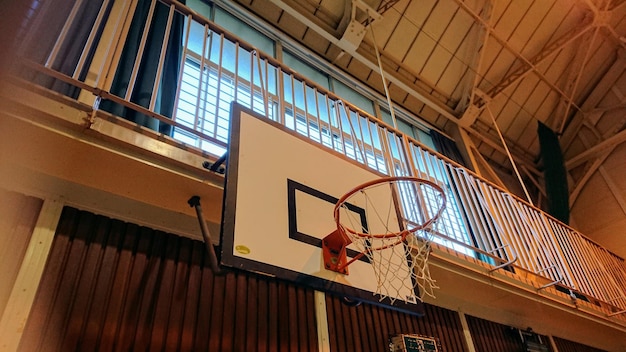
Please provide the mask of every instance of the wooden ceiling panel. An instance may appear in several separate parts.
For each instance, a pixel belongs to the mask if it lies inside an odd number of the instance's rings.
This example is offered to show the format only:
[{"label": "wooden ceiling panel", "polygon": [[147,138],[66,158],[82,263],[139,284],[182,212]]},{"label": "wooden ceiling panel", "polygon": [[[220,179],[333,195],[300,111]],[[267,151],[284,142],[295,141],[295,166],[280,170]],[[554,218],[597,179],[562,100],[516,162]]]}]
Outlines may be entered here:
[{"label": "wooden ceiling panel", "polygon": [[277,25],[281,27],[286,33],[295,39],[299,41],[303,38],[305,32],[308,28],[298,19],[285,12],[279,19]]},{"label": "wooden ceiling panel", "polygon": [[[382,21],[377,21],[372,24],[372,28],[375,33],[377,44],[379,48],[384,48],[387,44],[390,38],[397,26],[399,22],[402,17],[402,13],[398,11],[401,3],[404,3],[404,6],[406,6],[406,1],[401,2],[396,4],[392,8],[392,9],[384,13]],[[372,43],[371,33],[366,33],[365,40]]]},{"label": "wooden ceiling panel", "polygon": [[498,126],[503,133],[508,130],[513,122],[513,120],[519,110],[519,106],[515,103],[508,99],[503,106],[496,114],[497,115],[496,120]]},{"label": "wooden ceiling panel", "polygon": [[347,15],[344,11],[347,11],[344,1],[330,0],[299,0],[295,2],[304,3],[309,2],[317,9],[312,12],[316,17],[323,16],[327,16],[332,22],[336,27],[343,17]]},{"label": "wooden ceiling panel", "polygon": [[548,36],[550,32],[544,32],[540,29],[545,21],[546,23],[546,14],[555,1],[541,0],[539,1],[535,1],[531,4],[526,13],[521,20],[517,30],[512,33],[508,41],[511,45],[528,58],[533,57],[542,45],[542,39]]},{"label": "wooden ceiling panel", "polygon": [[[607,159],[603,165],[603,166],[609,174],[618,175],[626,175],[626,163],[623,158],[626,151],[626,144],[622,144],[616,148]],[[626,177],[621,177],[613,179],[615,185],[622,195],[626,195]]]},{"label": "wooden ceiling panel", "polygon": [[439,82],[441,77],[448,64],[452,59],[452,54],[448,51],[440,46],[436,46],[432,52],[426,64],[421,70],[420,75],[426,80],[430,82],[438,82],[442,84],[437,84],[438,87],[449,96],[455,87],[459,77],[450,82]]},{"label": "wooden ceiling panel", "polygon": [[519,51],[526,42],[525,40],[520,42],[510,41],[513,36],[514,31],[523,32],[527,31],[532,28],[519,28],[520,22],[523,19],[532,3],[531,1],[512,1],[498,20],[494,27],[496,34],[501,38],[508,41],[506,42],[515,49]]},{"label": "wooden ceiling panel", "polygon": [[398,9],[399,12],[403,14],[406,18],[418,27],[422,28],[426,20],[431,14],[439,0],[426,0],[424,1],[409,1],[407,5],[403,7],[398,8],[398,6],[394,4],[394,9]]},{"label": "wooden ceiling panel", "polygon": [[601,38],[602,40],[599,44],[592,49],[581,77],[577,96],[584,98],[586,96],[591,92],[613,64],[617,55],[614,45],[610,45],[611,40],[607,38]]},{"label": "wooden ceiling panel", "polygon": [[614,10],[613,11],[611,16],[609,20],[609,24],[614,28],[617,33],[624,33],[626,30],[626,0],[622,6]]},{"label": "wooden ceiling panel", "polygon": [[540,52],[549,44],[560,37],[558,36],[554,36],[554,31],[558,26],[561,21],[560,19],[555,19],[551,13],[556,6],[556,4],[559,0],[554,1],[536,2],[533,8],[536,9],[539,7],[536,3],[545,4],[550,4],[546,11],[542,16],[540,22],[536,24],[532,22],[535,17],[528,17],[527,24],[528,26],[532,26],[533,30],[532,34],[528,39],[528,44],[523,48],[521,53],[525,55],[525,57],[530,58],[535,57]]},{"label": "wooden ceiling panel", "polygon": [[419,32],[419,29],[413,23],[406,19],[402,18],[391,36],[384,49],[388,56],[399,62],[401,62],[406,55]]},{"label": "wooden ceiling panel", "polygon": [[536,152],[532,148],[532,138],[526,141],[521,141],[521,136],[525,134],[532,134],[537,128],[537,124],[532,115],[524,110],[517,111],[518,112],[509,128],[506,132],[507,137],[516,142],[518,146],[526,150],[532,152]]},{"label": "wooden ceiling panel", "polygon": [[569,46],[561,50],[549,59],[542,62],[536,66],[537,70],[534,74],[539,74],[559,88],[561,88],[562,80],[565,72],[565,78],[567,77],[567,73],[576,69],[572,63],[572,61],[577,53],[576,54],[577,47],[573,46]]},{"label": "wooden ceiling panel", "polygon": [[[428,17],[422,28],[427,34],[438,41],[439,41],[445,32],[451,26],[451,22],[457,10],[459,10],[457,5],[451,1],[447,0],[439,0]],[[456,27],[454,24],[452,27]]]},{"label": "wooden ceiling panel", "polygon": [[494,45],[492,45],[487,47],[483,54],[484,57],[483,60],[484,63],[480,66],[477,74],[478,78],[477,82],[475,86],[483,92],[486,93],[493,89],[496,85],[500,83],[502,77],[496,77],[486,76],[493,63],[493,59],[498,53]]},{"label": "wooden ceiling panel", "polygon": [[519,108],[525,107],[527,102],[533,91],[536,87],[538,83],[538,78],[534,75],[529,75],[526,79],[520,80],[518,84],[514,88],[510,90],[512,93],[512,100],[517,104]]},{"label": "wooden ceiling panel", "polygon": [[590,11],[588,7],[582,4],[578,1],[564,0],[557,0],[546,17],[546,24],[551,25],[551,38],[558,38],[575,28],[582,23],[584,23],[586,16],[590,15]]},{"label": "wooden ceiling panel", "polygon": [[546,95],[550,89],[547,85],[543,84],[539,84],[540,82],[539,78],[535,75],[528,75],[523,81],[524,84],[530,92],[530,95],[525,104],[525,109],[530,112],[534,115],[538,110],[543,99]]},{"label": "wooden ceiling panel", "polygon": [[[473,29],[474,22],[471,17],[461,10],[459,10],[454,15],[453,21],[454,25],[454,29],[450,28],[444,32],[440,39],[439,44],[444,48],[455,55],[459,55],[463,54],[463,49],[467,50],[468,46],[472,46],[472,51],[477,51],[476,45],[483,38],[471,39],[470,33]],[[459,59],[464,58],[471,58],[471,56],[467,56],[459,56]],[[474,42],[468,43],[473,40]],[[478,42],[474,41],[478,40]]]},{"label": "wooden ceiling panel", "polygon": [[367,80],[370,75],[378,77],[379,81],[381,79],[379,74],[372,74],[372,70],[360,61],[356,60],[350,60],[347,68],[352,75],[356,77],[363,82]]},{"label": "wooden ceiling panel", "polygon": [[[581,192],[576,200],[577,210],[587,212],[588,216],[597,217],[599,221],[611,221],[611,219],[607,219],[606,216],[598,216],[595,209],[603,210],[606,211],[606,206],[608,202],[616,202],[605,182],[599,173],[597,172],[588,180],[588,186]],[[597,224],[600,228],[605,224]],[[604,206],[598,206],[598,204],[602,204]],[[616,207],[617,203],[615,203]],[[623,214],[621,214],[622,218]]]},{"label": "wooden ceiling panel", "polygon": [[[428,54],[434,50],[436,46],[436,42],[429,36],[422,32],[420,32],[417,37],[407,54],[405,59],[403,63],[413,70],[413,72],[419,72],[424,66],[428,58]],[[433,82],[429,82],[432,84]]]},{"label": "wooden ceiling panel", "polygon": [[510,5],[511,4],[511,0],[505,0],[503,1],[492,1],[493,6],[492,7],[492,20],[491,24],[494,25],[500,20]]},{"label": "wooden ceiling panel", "polygon": [[[493,62],[490,68],[485,74],[485,76],[489,83],[490,83],[489,88],[498,83],[505,77],[505,74],[512,66],[517,64],[517,60],[516,56],[505,48],[503,48],[493,60]],[[484,90],[487,91],[490,89]]]},{"label": "wooden ceiling panel", "polygon": [[[255,13],[260,17],[261,17],[270,23],[276,24],[282,15],[284,11],[280,9],[275,5],[270,3],[269,4],[263,3],[256,1],[245,1],[246,6],[247,6]],[[237,1],[240,3],[243,1],[239,0]]]},{"label": "wooden ceiling panel", "polygon": [[541,106],[535,115],[535,118],[540,121],[547,125],[554,130],[554,129],[558,128],[563,117],[562,115],[563,111],[560,104],[564,104],[559,95],[553,90],[549,90],[541,104]]},{"label": "wooden ceiling panel", "polygon": [[453,57],[442,74],[437,84],[440,88],[448,93],[452,100],[458,101],[464,85],[472,85],[474,75],[469,71],[467,65],[456,57]]},{"label": "wooden ceiling panel", "polygon": [[417,106],[420,108],[419,112],[419,116],[423,118],[428,122],[441,128],[444,125],[437,125],[437,120],[440,114],[427,105],[423,104],[413,97],[409,97],[406,102],[410,102],[411,106]]},{"label": "wooden ceiling panel", "polygon": [[325,54],[330,46],[330,42],[314,31],[312,30],[306,30],[302,37],[302,41],[311,49],[315,52],[321,55]]}]

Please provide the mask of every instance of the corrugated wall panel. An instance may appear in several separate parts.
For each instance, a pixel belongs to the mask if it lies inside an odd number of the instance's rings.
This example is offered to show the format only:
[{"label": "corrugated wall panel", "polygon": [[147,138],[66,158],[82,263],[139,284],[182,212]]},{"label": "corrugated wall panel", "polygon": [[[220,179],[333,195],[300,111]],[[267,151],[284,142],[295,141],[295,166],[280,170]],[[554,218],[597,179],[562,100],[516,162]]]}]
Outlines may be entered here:
[{"label": "corrugated wall panel", "polygon": [[397,334],[418,334],[436,337],[440,339],[444,351],[455,352],[467,351],[467,349],[459,316],[456,312],[430,305],[425,306],[425,316],[418,317],[373,305],[367,304],[362,304],[356,307],[350,307],[342,303],[341,299],[327,295],[326,301],[329,329],[329,336],[331,351],[383,351],[388,350],[389,338]]},{"label": "corrugated wall panel", "polygon": [[[466,317],[468,325],[476,351],[481,352],[524,351],[526,350],[519,334],[519,331],[509,326],[482,319],[467,315]],[[552,348],[546,336],[541,336],[544,344],[552,352]]]},{"label": "corrugated wall panel", "polygon": [[148,350],[173,351],[317,351],[314,295],[313,291],[272,279],[239,272],[229,272],[215,277],[209,269],[203,243],[175,236],[70,208],[64,208],[44,274],[20,346],[21,351],[75,351]]},{"label": "corrugated wall panel", "polygon": [[559,352],[606,352],[603,350],[595,348],[582,344],[556,337],[553,337],[556,347]]}]

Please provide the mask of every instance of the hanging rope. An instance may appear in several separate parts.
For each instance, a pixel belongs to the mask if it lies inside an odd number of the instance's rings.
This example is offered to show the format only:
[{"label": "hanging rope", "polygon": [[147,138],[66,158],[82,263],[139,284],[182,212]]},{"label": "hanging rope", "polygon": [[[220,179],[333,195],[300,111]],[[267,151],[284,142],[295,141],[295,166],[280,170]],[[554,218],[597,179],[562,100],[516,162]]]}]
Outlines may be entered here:
[{"label": "hanging rope", "polygon": [[525,194],[529,203],[534,206],[533,202],[525,185],[519,172],[515,162],[510,152],[503,136],[488,105],[487,104],[486,109],[498,134],[504,148],[510,161],[518,179]]},{"label": "hanging rope", "polygon": [[382,64],[373,29],[371,25],[369,27],[371,33],[376,56],[381,77],[386,97],[388,103],[391,116],[394,129],[398,129],[398,128],[394,111],[387,84]]}]

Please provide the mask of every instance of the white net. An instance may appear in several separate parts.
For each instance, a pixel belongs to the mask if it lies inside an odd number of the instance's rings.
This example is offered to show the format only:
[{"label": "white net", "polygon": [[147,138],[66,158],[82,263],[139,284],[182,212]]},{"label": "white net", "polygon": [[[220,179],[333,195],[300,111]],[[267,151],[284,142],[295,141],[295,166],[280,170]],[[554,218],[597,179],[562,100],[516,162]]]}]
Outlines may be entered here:
[{"label": "white net", "polygon": [[[364,254],[371,264],[377,283],[375,292],[381,301],[388,297],[392,305],[398,299],[411,302],[422,299],[426,295],[434,297],[434,290],[439,287],[430,275],[428,261],[431,248],[432,235],[429,230],[434,224],[445,206],[445,198],[440,187],[435,184],[415,178],[395,178],[386,179],[349,193],[338,206],[338,228],[352,240],[351,248]],[[360,209],[364,216],[359,216],[355,209]]]}]

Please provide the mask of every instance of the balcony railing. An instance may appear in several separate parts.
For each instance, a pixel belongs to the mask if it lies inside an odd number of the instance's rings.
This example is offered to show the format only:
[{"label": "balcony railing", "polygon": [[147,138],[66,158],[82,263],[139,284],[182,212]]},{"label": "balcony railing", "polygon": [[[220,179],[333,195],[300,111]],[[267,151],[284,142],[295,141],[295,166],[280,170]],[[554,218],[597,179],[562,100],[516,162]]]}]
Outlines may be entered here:
[{"label": "balcony railing", "polygon": [[[397,176],[412,175],[436,182],[445,189],[448,207],[435,228],[435,242],[492,265],[494,270],[521,270],[546,279],[537,290],[553,286],[602,301],[616,315],[626,311],[626,267],[624,260],[557,220],[398,131],[327,90],[313,83],[272,57],[258,50],[177,1],[169,0],[148,0],[144,20],[138,20],[141,6],[131,1],[50,1],[31,1],[32,7],[23,23],[22,37],[17,48],[20,76],[35,83],[80,100],[94,101],[94,108],[102,108],[106,101],[169,127],[166,138],[186,147],[193,146],[218,157],[226,151],[231,101],[236,101],[316,143],[356,161],[378,173]],[[116,77],[120,77],[121,65],[129,72],[124,90],[116,88]],[[153,83],[141,98],[136,94],[148,74]],[[166,95],[175,97],[169,111],[159,107]],[[172,56],[177,58],[174,70],[170,67]],[[40,45],[43,39],[50,39],[51,45]],[[168,83],[175,88],[166,92]],[[181,43],[172,49],[171,42]],[[157,53],[156,57],[149,57],[148,53]],[[138,42],[129,39],[134,35]]]}]

